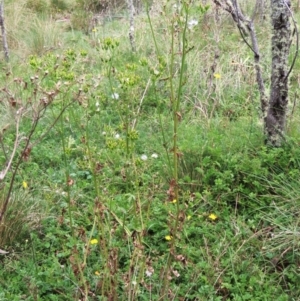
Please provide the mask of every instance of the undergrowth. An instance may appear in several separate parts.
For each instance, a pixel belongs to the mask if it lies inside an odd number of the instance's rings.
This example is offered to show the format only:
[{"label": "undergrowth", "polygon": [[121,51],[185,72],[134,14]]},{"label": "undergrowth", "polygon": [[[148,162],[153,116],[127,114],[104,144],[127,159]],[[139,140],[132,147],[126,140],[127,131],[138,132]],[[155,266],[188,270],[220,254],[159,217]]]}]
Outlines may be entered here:
[{"label": "undergrowth", "polygon": [[[40,118],[31,139],[36,142],[18,166],[15,161],[2,183],[0,206],[7,195],[7,185],[12,180],[14,168],[18,167],[8,209],[0,226],[0,257],[2,267],[0,274],[0,300],[292,300],[299,300],[299,281],[299,166],[298,107],[292,108],[288,123],[286,142],[282,148],[268,148],[264,143],[253,63],[232,22],[225,16],[216,14],[213,7],[186,2],[183,9],[170,2],[161,8],[161,15],[143,13],[138,16],[136,34],[137,52],[132,54],[127,36],[128,24],[125,18],[97,25],[83,33],[70,26],[58,26],[54,18],[66,10],[62,2],[50,19],[32,6],[9,4],[8,24],[23,26],[22,20],[10,19],[17,11],[35,18],[26,37],[18,39],[20,32],[8,29],[13,52],[11,64],[3,66],[5,73],[1,75],[1,86],[26,104],[34,100],[46,106],[45,114]],[[14,146],[16,134],[3,117],[1,123],[1,167],[7,163],[7,154]],[[24,115],[21,130],[25,142],[32,125],[31,115]],[[14,105],[5,106],[2,100],[0,113],[4,116],[17,116]],[[269,35],[268,27],[261,26],[258,35],[262,38]],[[291,95],[298,93],[292,77]],[[45,105],[44,95],[51,98],[51,103]],[[268,68],[269,55],[263,61]],[[24,157],[19,148],[17,154]]]}]

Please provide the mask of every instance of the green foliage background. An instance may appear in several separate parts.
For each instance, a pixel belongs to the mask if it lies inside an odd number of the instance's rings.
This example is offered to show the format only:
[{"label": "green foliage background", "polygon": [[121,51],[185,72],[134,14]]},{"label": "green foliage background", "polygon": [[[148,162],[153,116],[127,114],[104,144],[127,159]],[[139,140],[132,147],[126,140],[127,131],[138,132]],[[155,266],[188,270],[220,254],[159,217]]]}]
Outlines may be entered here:
[{"label": "green foliage background", "polygon": [[[57,91],[33,135],[34,146],[28,159],[23,161],[17,173],[9,209],[0,228],[0,249],[10,252],[0,256],[0,300],[289,300],[300,299],[299,280],[299,151],[298,60],[290,79],[290,105],[285,144],[281,149],[265,147],[259,108],[259,98],[251,52],[241,39],[237,30],[228,15],[215,9],[209,1],[190,2],[188,21],[193,20],[198,24],[187,28],[187,51],[185,64],[180,68],[182,53],[181,44],[184,10],[176,13],[175,1],[153,2],[150,15],[157,47],[154,43],[147,14],[143,10],[135,19],[137,52],[132,54],[128,37],[129,24],[126,11],[117,2],[114,10],[102,15],[99,22],[92,19],[101,10],[94,7],[95,1],[7,1],[5,9],[11,60],[9,65],[2,61],[1,88],[1,140],[7,153],[12,149],[15,137],[14,123],[4,131],[8,109],[3,104],[9,90],[19,102],[44,101],[44,95]],[[261,43],[262,61],[267,83],[270,72],[270,50],[267,41],[271,36],[268,20],[257,16],[257,34]],[[184,78],[181,88],[180,112],[174,112],[178,121],[178,150],[172,149],[174,138],[174,113],[170,94],[172,84],[177,87],[180,71]],[[173,198],[173,154],[178,155],[178,199]],[[22,135],[27,136],[33,121],[29,116],[21,122]],[[2,182],[0,205],[5,198],[11,174]],[[5,152],[1,151],[1,167],[6,165]],[[245,1],[242,7],[248,12],[253,8]],[[178,51],[171,52],[172,36]],[[44,138],[45,129],[55,121],[54,125]],[[24,29],[24,22],[30,17],[31,23]],[[299,20],[299,13],[295,10],[295,18]],[[296,47],[293,40],[292,53]]]}]

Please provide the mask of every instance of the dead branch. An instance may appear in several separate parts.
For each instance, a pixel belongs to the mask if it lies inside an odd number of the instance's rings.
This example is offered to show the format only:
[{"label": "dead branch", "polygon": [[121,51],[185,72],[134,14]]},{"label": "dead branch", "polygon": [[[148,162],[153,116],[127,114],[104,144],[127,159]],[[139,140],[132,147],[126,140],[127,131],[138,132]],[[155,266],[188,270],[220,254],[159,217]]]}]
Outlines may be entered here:
[{"label": "dead branch", "polygon": [[[260,63],[260,55],[257,38],[254,26],[253,21],[245,17],[238,5],[236,0],[231,0],[233,1],[227,0],[221,1],[217,0],[213,0],[216,5],[221,7],[221,8],[230,13],[238,28],[242,38],[246,45],[250,48],[254,55],[254,62],[256,73],[256,78],[260,94],[261,110],[264,117],[266,116],[268,107],[268,96],[267,96],[264,82],[261,68]],[[251,44],[247,41],[246,36],[248,32],[249,36],[250,34]]]}]

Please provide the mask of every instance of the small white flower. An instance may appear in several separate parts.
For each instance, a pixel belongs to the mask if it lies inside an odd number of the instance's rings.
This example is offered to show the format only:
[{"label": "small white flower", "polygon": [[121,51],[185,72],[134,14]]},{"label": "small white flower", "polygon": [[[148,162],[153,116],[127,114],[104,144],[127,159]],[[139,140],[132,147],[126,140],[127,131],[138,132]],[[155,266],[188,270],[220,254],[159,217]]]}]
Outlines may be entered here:
[{"label": "small white flower", "polygon": [[118,100],[119,98],[119,94],[118,93],[114,93],[111,95],[112,99]]},{"label": "small white flower", "polygon": [[100,107],[98,106],[100,105],[98,101],[97,101],[95,105],[96,107]]},{"label": "small white flower", "polygon": [[152,267],[151,269],[147,269],[145,272],[145,273],[147,277],[151,277],[152,276],[154,271]]},{"label": "small white flower", "polygon": [[188,24],[188,28],[191,29],[197,25],[198,25],[198,21],[194,19],[193,19],[189,21]]},{"label": "small white flower", "polygon": [[115,137],[115,139],[120,139],[120,134],[116,134]]},{"label": "small white flower", "polygon": [[173,6],[172,6],[174,11],[175,11],[179,9],[180,9],[180,5],[178,6],[177,4],[173,4]]},{"label": "small white flower", "polygon": [[177,278],[180,277],[180,273],[176,270],[172,270],[173,275]]},{"label": "small white flower", "polygon": [[158,154],[154,153],[151,155],[151,158],[155,158],[154,159],[158,158]]},{"label": "small white flower", "polygon": [[106,136],[106,132],[104,130],[102,133],[103,136]]},{"label": "small white flower", "polygon": [[136,286],[137,284],[137,283],[134,279],[132,282],[132,285]]},{"label": "small white flower", "polygon": [[148,159],[147,155],[144,154],[141,156],[141,160],[146,161]]},{"label": "small white flower", "polygon": [[181,5],[179,4],[180,5],[175,4],[172,6],[174,11],[179,11],[181,9]]}]

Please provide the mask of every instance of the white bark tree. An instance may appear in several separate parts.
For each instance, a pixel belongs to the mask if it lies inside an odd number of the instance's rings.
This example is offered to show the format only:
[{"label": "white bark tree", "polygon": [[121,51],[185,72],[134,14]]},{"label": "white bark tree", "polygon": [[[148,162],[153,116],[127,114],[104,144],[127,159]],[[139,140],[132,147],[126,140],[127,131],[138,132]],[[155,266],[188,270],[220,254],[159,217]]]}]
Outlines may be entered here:
[{"label": "white bark tree", "polygon": [[[245,16],[242,12],[238,4],[237,0],[212,0],[215,4],[230,13],[238,28],[244,41],[253,52],[256,72],[256,78],[260,94],[261,109],[264,122],[264,131],[266,138],[266,143],[275,146],[280,146],[284,139],[284,134],[286,122],[286,116],[288,100],[288,79],[294,64],[296,55],[290,69],[288,66],[288,58],[290,50],[292,33],[290,20],[292,15],[290,0],[270,0],[271,6],[272,38],[271,42],[272,56],[272,67],[271,76],[270,95],[267,94],[263,77],[263,73],[260,65],[261,57],[254,24],[255,12],[251,18]],[[246,34],[250,36],[250,41],[247,41]],[[260,2],[257,0],[256,7]]]},{"label": "white bark tree", "polygon": [[0,3],[0,24],[2,36],[2,40],[4,53],[5,59],[7,61],[9,61],[9,53],[7,41],[6,31],[4,19],[4,0],[1,0]]},{"label": "white bark tree", "polygon": [[134,25],[135,9],[134,5],[133,0],[127,0],[127,3],[129,15],[130,28],[129,29],[129,38],[132,50],[134,52],[136,51],[135,36],[134,32],[135,30]]},{"label": "white bark tree", "polygon": [[292,30],[291,32],[290,16],[291,14],[289,0],[271,0],[271,10],[272,30],[273,34],[272,39],[272,60],[271,85],[269,103],[267,113],[265,120],[266,133],[268,142],[278,147],[281,143],[285,128],[287,107],[288,103],[288,77],[290,72],[288,66],[288,58],[290,50]]}]

